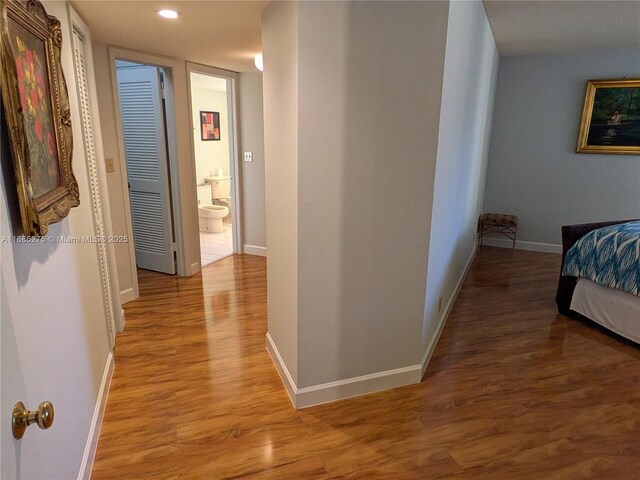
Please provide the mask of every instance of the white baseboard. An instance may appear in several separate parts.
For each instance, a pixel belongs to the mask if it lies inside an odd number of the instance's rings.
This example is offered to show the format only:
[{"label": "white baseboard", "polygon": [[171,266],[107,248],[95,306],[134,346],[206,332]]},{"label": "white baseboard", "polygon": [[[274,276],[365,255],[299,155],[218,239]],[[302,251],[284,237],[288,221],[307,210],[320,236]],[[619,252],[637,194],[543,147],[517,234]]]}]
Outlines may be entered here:
[{"label": "white baseboard", "polygon": [[251,245],[245,244],[243,247],[243,252],[246,254],[256,255],[266,257],[267,255],[267,251],[266,247]]},{"label": "white baseboard", "polygon": [[295,408],[303,408],[348,398],[418,383],[421,381],[421,364],[405,367],[352,378],[299,389],[296,391]]},{"label": "white baseboard", "polygon": [[280,354],[269,332],[266,333],[266,347],[268,352],[285,387],[293,406],[297,408],[295,400],[297,388],[293,379]]},{"label": "white baseboard", "polygon": [[266,339],[267,349],[288,393],[291,401],[295,408],[300,409],[320,404],[407,385],[420,383],[451,311],[469,271],[477,251],[477,246],[470,256],[451,296],[439,320],[436,332],[426,349],[420,364],[376,373],[304,388],[298,388],[285,365],[271,336],[267,332]]},{"label": "white baseboard", "polygon": [[119,317],[116,327],[117,332],[122,332],[124,329],[126,319],[125,314],[124,308],[120,308]]},{"label": "white baseboard", "polygon": [[131,287],[124,290],[120,291],[120,296],[121,304],[124,304],[137,298],[135,291],[133,287]]},{"label": "white baseboard", "polygon": [[272,359],[295,408],[300,409],[320,404],[348,398],[421,382],[421,364],[347,379],[303,388],[297,387],[281,357],[271,336],[267,332],[267,349]]},{"label": "white baseboard", "polygon": [[[562,254],[562,246],[557,244],[552,244],[533,242],[523,241],[517,240],[516,242],[515,249],[548,253],[555,253]],[[483,245],[502,248],[512,248],[512,241],[505,238],[484,237],[483,240]]]},{"label": "white baseboard", "polygon": [[477,252],[477,245],[476,245],[466,264],[464,270],[459,278],[453,293],[449,299],[438,322],[435,334],[430,341],[421,360],[421,373],[420,382],[426,371],[429,362],[434,352],[449,315],[456,301],[463,284],[467,276]]},{"label": "white baseboard", "polygon": [[113,355],[109,352],[95,408],[83,457],[80,469],[78,476],[78,480],[88,480],[90,479],[101,427],[108,396],[110,384],[115,366]]}]

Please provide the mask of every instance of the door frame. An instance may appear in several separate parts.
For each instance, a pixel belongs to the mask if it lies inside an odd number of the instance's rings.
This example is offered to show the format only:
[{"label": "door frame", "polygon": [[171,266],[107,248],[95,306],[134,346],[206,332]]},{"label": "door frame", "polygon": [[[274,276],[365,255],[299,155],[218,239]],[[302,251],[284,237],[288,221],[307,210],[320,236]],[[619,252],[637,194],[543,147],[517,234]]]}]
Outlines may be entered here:
[{"label": "door frame", "polygon": [[[186,62],[188,89],[188,96],[189,108],[191,113],[190,118],[192,153],[192,162],[195,171],[195,150],[193,146],[195,139],[195,132],[199,129],[199,125],[194,125],[192,107],[191,73],[196,73],[213,77],[222,78],[227,81],[227,109],[229,117],[230,133],[229,147],[231,186],[231,201],[233,253],[242,253],[242,230],[241,179],[239,125],[238,114],[239,110],[238,99],[238,87],[239,73],[190,62]],[[197,180],[196,178],[192,187],[195,196]]]},{"label": "door frame", "polygon": [[[177,139],[176,116],[176,83],[179,79],[179,75],[184,68],[184,63],[161,56],[132,51],[110,46],[108,48],[113,100],[116,124],[116,136],[118,144],[118,159],[121,185],[122,184],[126,226],[129,239],[133,240],[133,227],[129,195],[126,187],[128,181],[124,145],[124,139],[115,60],[127,61],[162,68],[165,73],[165,96],[167,133],[169,160],[169,173],[172,213],[174,226],[176,249],[176,261],[177,275],[186,276],[196,273],[193,269],[193,265],[188,265],[186,254],[182,196],[180,187],[181,177],[179,165],[179,148]],[[123,303],[137,298],[139,294],[134,242],[130,240],[128,244],[133,290],[131,298],[122,298]],[[188,178],[190,172],[184,172]]]},{"label": "door frame", "polygon": [[[83,112],[82,103],[82,90],[78,85],[78,80],[83,74],[88,79],[95,79],[92,45],[88,27],[73,8],[67,3],[68,18],[70,27],[70,43],[72,49],[76,49],[75,34],[82,38],[84,59],[84,72],[79,71],[80,67],[75,56],[73,60],[74,70],[74,81],[76,85],[76,93],[84,131],[87,127],[84,122],[88,123],[92,133],[91,139],[81,136],[86,157],[89,188],[94,212],[94,230],[96,235],[112,236],[113,232],[103,145],[102,138],[102,128],[97,108],[98,102],[95,87],[95,81],[89,81],[85,93],[88,102],[86,116]],[[110,351],[114,348],[116,339],[116,331],[121,332],[124,327],[124,313],[121,302],[119,283],[116,268],[116,259],[114,245],[111,241],[103,245],[97,244],[97,251],[100,258],[106,261],[100,265],[101,273],[101,279],[105,293],[105,313],[108,322],[109,344]],[[93,145],[86,143],[91,141]]]}]

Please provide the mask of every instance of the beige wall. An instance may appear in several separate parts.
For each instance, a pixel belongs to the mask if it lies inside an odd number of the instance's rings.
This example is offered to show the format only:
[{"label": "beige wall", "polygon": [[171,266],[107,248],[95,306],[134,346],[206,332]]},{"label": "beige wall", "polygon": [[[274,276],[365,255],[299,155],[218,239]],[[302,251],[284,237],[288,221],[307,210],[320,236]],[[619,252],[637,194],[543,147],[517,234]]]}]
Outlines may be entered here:
[{"label": "beige wall", "polygon": [[[241,147],[240,154],[242,176],[243,238],[244,245],[263,248],[266,254],[265,196],[264,122],[263,115],[263,84],[261,72],[240,73],[239,80],[240,138]],[[253,152],[253,162],[243,162],[242,155],[245,151]]]},{"label": "beige wall", "polygon": [[[205,177],[217,174],[218,168],[222,169],[225,176],[230,176],[229,145],[229,119],[227,105],[227,92],[200,88],[192,88],[192,113],[194,129],[194,146],[196,178],[198,184],[205,184]],[[220,141],[201,141],[200,122],[200,110],[220,112]]]},{"label": "beige wall", "polygon": [[[100,116],[104,155],[114,160],[115,172],[107,173],[108,195],[111,211],[112,227],[115,235],[124,236],[129,234],[127,227],[128,216],[126,200],[124,196],[128,194],[121,180],[121,165],[125,161],[120,159],[118,144],[117,126],[113,104],[113,95],[111,70],[109,66],[109,55],[107,47],[103,44],[93,43],[94,66],[96,74],[96,86]],[[125,243],[114,244],[116,263],[116,270],[119,282],[121,296],[126,300],[134,296],[134,289],[137,290],[134,277],[136,273],[132,268],[132,263],[130,255],[130,245]]]},{"label": "beige wall", "polygon": [[417,365],[422,355],[419,338],[423,314],[441,94],[448,5],[442,2],[341,2],[304,4],[300,9],[299,262],[299,352],[299,388]]},{"label": "beige wall", "polygon": [[[281,344],[290,349],[296,338],[297,356],[283,357],[289,370],[297,369],[296,386],[302,388],[418,365],[422,357],[421,339],[447,24],[448,4],[444,2],[304,2],[295,5],[273,3],[263,17],[266,176],[267,180],[267,240],[269,251],[269,331],[282,354]],[[271,267],[285,264],[291,268],[273,273]],[[285,115],[291,124],[272,125]]]},{"label": "beige wall", "polygon": [[[77,478],[81,467],[102,380],[110,351],[97,248],[93,243],[71,244],[51,240],[45,243],[12,243],[4,240],[0,245],[1,293],[1,312],[0,333],[1,361],[0,408],[3,420],[0,424],[1,479],[28,479]],[[46,11],[61,20],[63,37],[62,65],[68,85],[74,138],[73,153],[73,169],[79,185],[81,203],[61,222],[50,226],[49,237],[96,235],[89,193],[89,184],[75,81],[67,6],[65,2],[45,2]],[[50,400],[56,409],[54,425],[45,432],[32,425],[20,441],[12,437],[9,415],[16,401],[23,401],[28,408],[35,409],[42,400]],[[20,220],[8,146],[4,132],[0,154],[3,167],[0,200],[0,234],[8,236],[20,233],[11,225]],[[88,57],[89,89],[95,88]]]},{"label": "beige wall", "polygon": [[268,330],[294,382],[297,382],[298,368],[298,164],[298,16],[299,3],[274,3],[264,11],[262,32],[264,64],[263,86],[264,90],[264,127],[265,171],[267,242],[269,250],[267,259],[268,299]]}]

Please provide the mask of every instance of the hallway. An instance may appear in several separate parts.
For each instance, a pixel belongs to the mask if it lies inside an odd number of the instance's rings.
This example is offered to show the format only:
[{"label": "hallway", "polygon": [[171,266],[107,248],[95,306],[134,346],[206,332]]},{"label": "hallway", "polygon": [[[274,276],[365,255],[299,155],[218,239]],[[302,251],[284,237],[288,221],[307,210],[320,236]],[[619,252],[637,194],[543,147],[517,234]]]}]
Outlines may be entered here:
[{"label": "hallway", "polygon": [[422,383],[298,411],[294,410],[265,348],[266,320],[266,260],[260,256],[232,255],[188,279],[140,271],[140,299],[125,305],[127,322],[115,349],[116,363],[92,479],[324,479],[335,478],[521,480],[532,479],[633,478],[640,467],[640,350],[593,327],[557,314],[553,302],[559,262],[558,255],[516,251],[482,247],[478,253]]}]

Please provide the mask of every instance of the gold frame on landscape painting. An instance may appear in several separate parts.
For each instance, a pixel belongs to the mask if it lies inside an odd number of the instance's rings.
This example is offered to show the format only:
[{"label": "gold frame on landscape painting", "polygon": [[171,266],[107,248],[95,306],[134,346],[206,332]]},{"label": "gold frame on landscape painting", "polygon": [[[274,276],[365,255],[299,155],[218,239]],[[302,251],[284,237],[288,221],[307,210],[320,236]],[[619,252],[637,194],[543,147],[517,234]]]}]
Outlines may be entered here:
[{"label": "gold frame on landscape painting", "polygon": [[69,100],[61,63],[62,34],[60,21],[47,14],[42,4],[35,0],[0,0],[2,33],[0,39],[0,76],[5,117],[10,143],[23,232],[27,236],[46,236],[49,224],[60,221],[68,215],[71,208],[79,205],[79,190],[71,165],[73,144]]},{"label": "gold frame on landscape painting", "polygon": [[620,79],[616,80],[588,80],[577,149],[577,153],[634,154],[640,154],[640,79]]}]

